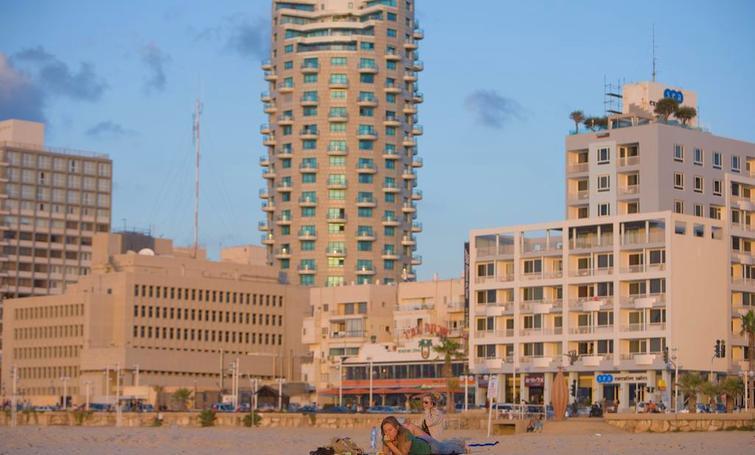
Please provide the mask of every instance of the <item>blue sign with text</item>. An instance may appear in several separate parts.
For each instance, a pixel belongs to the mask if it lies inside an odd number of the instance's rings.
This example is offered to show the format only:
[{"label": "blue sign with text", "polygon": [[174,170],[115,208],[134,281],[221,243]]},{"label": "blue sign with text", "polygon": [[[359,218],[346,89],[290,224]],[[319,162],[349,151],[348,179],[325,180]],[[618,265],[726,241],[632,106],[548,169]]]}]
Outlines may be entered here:
[{"label": "blue sign with text", "polygon": [[680,104],[682,104],[684,100],[684,97],[681,91],[670,89],[665,89],[663,94],[664,98],[669,98],[673,99],[679,103]]},{"label": "blue sign with text", "polygon": [[613,381],[613,375],[609,374],[601,374],[596,376],[596,381],[599,383],[612,383]]}]

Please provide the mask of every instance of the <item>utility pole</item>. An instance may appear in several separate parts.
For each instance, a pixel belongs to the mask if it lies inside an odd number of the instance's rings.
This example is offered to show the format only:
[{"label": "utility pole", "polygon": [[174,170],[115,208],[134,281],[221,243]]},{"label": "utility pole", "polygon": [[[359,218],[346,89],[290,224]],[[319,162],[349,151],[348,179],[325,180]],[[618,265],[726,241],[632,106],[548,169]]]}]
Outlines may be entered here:
[{"label": "utility pole", "polygon": [[85,410],[89,411],[90,405],[90,397],[92,381],[85,381],[86,392],[85,405]]},{"label": "utility pole", "polygon": [[116,426],[120,427],[122,423],[122,419],[120,401],[120,378],[121,374],[120,367],[119,363],[116,363],[115,367],[116,375],[116,384],[115,388],[116,388],[115,392],[116,396],[115,404],[116,408]]},{"label": "utility pole", "polygon": [[18,373],[18,369],[16,365],[13,365],[12,370],[12,400],[11,407],[12,405],[11,414],[11,424],[14,428],[17,424],[17,391]]},{"label": "utility pole", "polygon": [[200,132],[202,105],[201,101],[198,97],[195,102],[195,107],[193,119],[193,137],[195,149],[195,193],[194,216],[194,233],[193,258],[197,259],[199,238],[199,216],[200,162],[200,150],[201,152]]},{"label": "utility pole", "polygon": [[67,393],[68,389],[67,387],[69,378],[64,376],[65,377],[61,377],[61,381],[63,382],[63,389],[62,406],[63,410],[67,410],[68,408],[68,397]]}]

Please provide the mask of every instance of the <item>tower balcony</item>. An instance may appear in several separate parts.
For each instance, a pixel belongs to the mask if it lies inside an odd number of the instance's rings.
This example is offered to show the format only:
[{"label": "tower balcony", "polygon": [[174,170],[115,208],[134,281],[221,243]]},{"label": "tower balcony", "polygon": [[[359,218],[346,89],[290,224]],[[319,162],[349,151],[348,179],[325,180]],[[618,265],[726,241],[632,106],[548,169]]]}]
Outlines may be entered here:
[{"label": "tower balcony", "polygon": [[259,190],[259,197],[262,199],[267,199],[271,196],[270,195],[268,191],[267,188],[264,188]]},{"label": "tower balcony", "polygon": [[404,236],[401,241],[402,246],[412,246],[416,245],[416,239],[412,236]]},{"label": "tower balcony", "polygon": [[278,259],[289,259],[291,256],[290,251],[288,248],[282,247],[275,250],[275,258]]},{"label": "tower balcony", "polygon": [[406,50],[413,50],[417,49],[418,45],[416,41],[413,39],[408,39],[410,40],[406,40],[403,44]]},{"label": "tower balcony", "polygon": [[422,223],[418,222],[413,222],[411,227],[411,231],[415,233],[417,233],[422,232],[423,228]]},{"label": "tower balcony", "polygon": [[416,139],[415,139],[411,136],[404,136],[402,142],[403,146],[408,147],[415,147],[416,145]]},{"label": "tower balcony", "polygon": [[318,63],[310,62],[303,62],[300,67],[301,72],[304,74],[314,74],[319,72],[319,65]]},{"label": "tower balcony", "polygon": [[332,146],[329,145],[327,152],[328,156],[346,156],[348,153],[348,149],[344,147],[340,147]]},{"label": "tower balcony", "polygon": [[383,122],[385,126],[393,126],[397,127],[401,125],[401,122],[399,118],[394,115],[395,116],[390,116],[385,118]]},{"label": "tower balcony", "polygon": [[327,182],[327,188],[330,189],[346,189],[347,187],[347,180],[345,179],[331,179],[329,178]]},{"label": "tower balcony", "polygon": [[388,93],[398,94],[401,93],[401,87],[394,83],[395,84],[386,85],[384,89],[385,92]]},{"label": "tower balcony", "polygon": [[338,113],[329,113],[328,117],[328,121],[330,122],[337,123],[347,122],[348,120],[348,115],[349,114],[340,112]]},{"label": "tower balcony", "polygon": [[316,273],[316,266],[311,266],[307,264],[305,265],[300,265],[297,270],[300,275],[312,275]]},{"label": "tower balcony", "polygon": [[359,275],[366,275],[370,276],[375,274],[375,272],[374,267],[363,266],[361,267],[357,267],[356,270],[356,274]]},{"label": "tower balcony", "polygon": [[269,70],[264,72],[264,79],[267,81],[271,82],[275,82],[278,78],[277,73],[276,74],[273,70]]},{"label": "tower balcony", "polygon": [[266,212],[273,212],[275,209],[276,208],[274,203],[271,201],[267,201],[262,203],[262,210]]},{"label": "tower balcony", "polygon": [[298,233],[298,239],[301,240],[305,241],[310,240],[316,240],[317,236],[316,231],[308,229],[300,229]]},{"label": "tower balcony", "polygon": [[374,163],[359,163],[357,168],[357,172],[360,174],[375,174],[377,171],[376,167]]},{"label": "tower balcony", "polygon": [[414,157],[411,164],[413,168],[421,168],[423,165],[423,159],[420,157]]},{"label": "tower balcony", "polygon": [[263,232],[266,232],[271,230],[271,228],[267,221],[260,221],[258,224],[258,229]]},{"label": "tower balcony", "polygon": [[278,85],[278,93],[284,94],[293,92],[295,86],[291,83],[283,83]]},{"label": "tower balcony", "polygon": [[375,241],[376,237],[373,231],[371,230],[366,230],[362,231],[358,231],[356,237],[357,241]]},{"label": "tower balcony", "polygon": [[285,125],[292,125],[294,121],[294,118],[292,114],[281,114],[278,118],[278,124],[282,126]]},{"label": "tower balcony", "polygon": [[293,154],[291,149],[279,149],[275,151],[275,153],[276,157],[282,159],[292,158]]},{"label": "tower balcony", "polygon": [[377,140],[378,136],[378,134],[376,130],[372,129],[358,129],[357,132],[357,138],[360,140]]},{"label": "tower balcony", "polygon": [[301,196],[298,202],[300,207],[316,207],[317,203],[317,199],[316,196]]},{"label": "tower balcony", "polygon": [[411,195],[411,199],[416,201],[424,199],[423,198],[423,194],[422,190],[415,190]]},{"label": "tower balcony", "polygon": [[411,263],[413,266],[417,266],[421,265],[423,261],[422,256],[418,255],[414,255],[411,259]]},{"label": "tower balcony", "polygon": [[291,225],[292,219],[291,215],[286,215],[282,214],[277,216],[276,220],[276,224],[281,225]]},{"label": "tower balcony", "polygon": [[371,196],[359,196],[361,197],[357,197],[356,202],[357,207],[369,207],[373,208],[377,206],[377,202],[375,198]]},{"label": "tower balcony", "polygon": [[384,249],[381,254],[381,258],[385,260],[398,260],[399,257],[397,252],[394,250],[386,250]]},{"label": "tower balcony", "polygon": [[401,174],[402,179],[407,180],[412,180],[417,178],[417,176],[416,172],[412,170],[407,168],[402,171],[402,176]]},{"label": "tower balcony", "polygon": [[415,40],[420,40],[424,39],[424,33],[423,29],[419,28],[414,29],[414,30],[412,35]]},{"label": "tower balcony", "polygon": [[408,115],[412,115],[417,114],[417,110],[415,106],[411,104],[406,104],[403,109],[403,113]]},{"label": "tower balcony", "polygon": [[359,72],[365,74],[375,74],[378,72],[378,68],[376,64],[372,64],[360,63],[358,69]]},{"label": "tower balcony", "polygon": [[272,102],[273,99],[270,93],[268,92],[262,92],[260,96],[261,101],[264,103],[268,103]]},{"label": "tower balcony", "polygon": [[316,163],[306,162],[302,162],[299,167],[300,172],[303,173],[316,173],[318,169],[318,167]]},{"label": "tower balcony", "polygon": [[381,222],[383,226],[391,226],[396,227],[394,226],[399,226],[400,223],[398,219],[394,216],[383,216]]},{"label": "tower balcony", "polygon": [[276,173],[274,167],[271,166],[263,170],[262,177],[266,179],[273,179],[276,177]]},{"label": "tower balcony", "polygon": [[415,92],[412,96],[412,99],[414,103],[419,104],[424,102],[424,98],[423,94],[419,92]]},{"label": "tower balcony", "polygon": [[400,158],[398,151],[394,150],[384,150],[382,156],[385,160],[386,159],[396,160]]},{"label": "tower balcony", "polygon": [[265,245],[273,245],[274,243],[274,239],[272,233],[267,233],[269,234],[262,235],[261,238],[261,243]]},{"label": "tower balcony", "polygon": [[277,108],[275,104],[270,102],[264,104],[263,109],[264,113],[269,114],[273,114],[277,112]]},{"label": "tower balcony", "polygon": [[423,128],[421,125],[417,125],[415,124],[412,128],[412,133],[414,136],[418,136],[423,135]]},{"label": "tower balcony", "polygon": [[274,69],[273,68],[272,61],[269,59],[265,60],[264,59],[261,63],[261,69],[266,71]]},{"label": "tower balcony", "polygon": [[409,82],[416,82],[417,80],[417,74],[414,72],[406,72],[403,77],[404,81]]},{"label": "tower balcony", "polygon": [[328,257],[332,257],[341,258],[346,256],[346,248],[342,247],[330,247],[326,249],[326,256]]},{"label": "tower balcony", "polygon": [[270,146],[274,147],[276,144],[276,140],[275,135],[271,134],[264,136],[263,141],[263,145],[271,147]]},{"label": "tower balcony", "polygon": [[360,95],[356,103],[361,107],[375,107],[378,105],[378,101],[376,97],[370,93],[365,93]]},{"label": "tower balcony", "polygon": [[309,139],[315,139],[317,138],[319,133],[317,129],[315,128],[302,128],[300,132],[300,138],[304,140]]},{"label": "tower balcony", "polygon": [[318,97],[315,95],[303,95],[301,98],[300,104],[303,106],[317,106],[318,104]]},{"label": "tower balcony", "polygon": [[280,181],[276,186],[276,190],[279,192],[291,192],[292,190],[292,186],[291,182],[285,181]]},{"label": "tower balcony", "polygon": [[383,192],[388,193],[397,193],[401,191],[395,183],[391,183],[385,182],[383,188],[382,187]]},{"label": "tower balcony", "polygon": [[266,167],[270,166],[270,161],[268,156],[266,155],[262,155],[264,156],[260,156],[259,163],[261,167]]},{"label": "tower balcony", "polygon": [[409,64],[409,68],[413,71],[417,72],[425,70],[424,69],[424,64],[422,61],[418,60]]},{"label": "tower balcony", "polygon": [[404,203],[401,208],[402,212],[407,213],[415,213],[417,208],[415,204],[411,203]]}]

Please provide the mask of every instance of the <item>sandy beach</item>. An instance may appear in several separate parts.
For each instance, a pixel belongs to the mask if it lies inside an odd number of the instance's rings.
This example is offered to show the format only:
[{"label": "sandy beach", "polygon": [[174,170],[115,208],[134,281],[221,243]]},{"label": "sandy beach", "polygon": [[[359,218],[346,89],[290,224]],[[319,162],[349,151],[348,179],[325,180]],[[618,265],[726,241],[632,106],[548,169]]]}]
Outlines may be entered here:
[{"label": "sandy beach", "polygon": [[[307,454],[318,446],[327,444],[332,437],[349,436],[363,447],[369,447],[369,430],[352,431],[306,428],[299,429],[285,428],[125,428],[59,427],[23,427],[15,428],[1,427],[0,432],[0,455],[11,454],[93,454],[97,453],[128,454],[158,453],[165,454]],[[493,449],[475,449],[472,453],[529,454],[559,453],[564,454],[663,454],[676,453],[688,455],[735,454],[755,454],[755,432],[631,434],[614,431],[596,433],[594,428],[578,428],[579,434],[564,434],[560,431],[490,438],[501,442]],[[489,441],[478,431],[449,431],[447,436],[464,438],[476,442]]]}]

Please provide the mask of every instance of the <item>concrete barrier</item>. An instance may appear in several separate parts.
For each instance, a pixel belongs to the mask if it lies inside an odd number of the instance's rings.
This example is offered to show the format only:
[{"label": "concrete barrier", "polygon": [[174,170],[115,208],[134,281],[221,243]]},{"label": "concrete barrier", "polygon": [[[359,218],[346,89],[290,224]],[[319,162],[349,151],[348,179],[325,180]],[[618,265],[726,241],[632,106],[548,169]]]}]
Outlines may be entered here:
[{"label": "concrete barrier", "polygon": [[719,414],[606,414],[603,419],[611,425],[628,432],[638,433],[647,432],[697,432],[720,431],[732,431],[736,430],[749,431],[755,430],[755,412],[743,413]]}]

